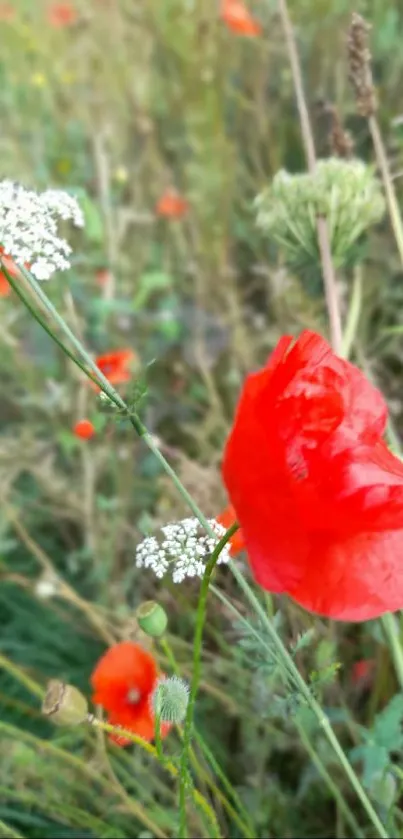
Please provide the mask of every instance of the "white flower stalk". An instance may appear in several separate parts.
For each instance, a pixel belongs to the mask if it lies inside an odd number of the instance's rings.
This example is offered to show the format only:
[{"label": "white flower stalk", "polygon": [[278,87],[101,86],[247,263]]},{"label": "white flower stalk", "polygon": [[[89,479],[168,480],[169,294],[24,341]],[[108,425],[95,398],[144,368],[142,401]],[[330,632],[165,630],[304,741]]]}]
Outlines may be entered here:
[{"label": "white flower stalk", "polygon": [[[169,524],[161,528],[163,538],[159,540],[154,536],[145,538],[136,549],[136,567],[141,568],[150,568],[158,578],[164,577],[170,571],[174,583],[180,583],[187,577],[202,577],[204,572],[206,563],[220,539],[226,533],[226,529],[214,519],[209,519],[209,524],[217,535],[217,540],[203,532],[200,524],[196,518],[186,518],[181,521]],[[223,549],[218,559],[218,564],[227,563],[230,558],[230,543],[228,542]]]},{"label": "white flower stalk", "polygon": [[9,180],[0,181],[0,243],[1,253],[10,257],[20,266],[29,265],[31,273],[39,280],[48,280],[56,270],[67,270],[70,266],[69,256],[72,248],[64,239],[58,236],[58,220],[70,221],[77,227],[81,227],[85,224],[83,214],[76,200],[63,191],[51,189],[39,194]]}]

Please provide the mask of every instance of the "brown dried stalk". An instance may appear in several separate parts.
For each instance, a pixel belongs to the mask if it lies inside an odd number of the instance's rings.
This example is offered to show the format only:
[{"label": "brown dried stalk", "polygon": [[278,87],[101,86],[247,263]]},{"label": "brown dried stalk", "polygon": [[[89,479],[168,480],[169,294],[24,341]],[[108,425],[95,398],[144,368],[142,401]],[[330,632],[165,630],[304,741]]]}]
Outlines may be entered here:
[{"label": "brown dried stalk", "polygon": [[384,187],[388,209],[394,234],[400,257],[403,264],[403,227],[401,215],[394,188],[386,151],[376,114],[377,106],[377,99],[373,83],[371,65],[371,54],[369,46],[369,34],[371,27],[359,14],[353,13],[347,39],[349,70],[349,77],[355,93],[356,103],[358,112],[367,119],[374,147],[375,154]]},{"label": "brown dried stalk", "polygon": [[[309,171],[313,173],[316,167],[316,156],[314,140],[307,106],[295,37],[289,14],[286,0],[279,0],[279,9],[283,27],[292,74],[301,126],[302,137]],[[329,317],[331,341],[334,350],[340,355],[342,350],[342,331],[334,268],[333,263],[327,222],[324,217],[317,217],[317,224],[318,239],[324,283],[326,302]]]}]

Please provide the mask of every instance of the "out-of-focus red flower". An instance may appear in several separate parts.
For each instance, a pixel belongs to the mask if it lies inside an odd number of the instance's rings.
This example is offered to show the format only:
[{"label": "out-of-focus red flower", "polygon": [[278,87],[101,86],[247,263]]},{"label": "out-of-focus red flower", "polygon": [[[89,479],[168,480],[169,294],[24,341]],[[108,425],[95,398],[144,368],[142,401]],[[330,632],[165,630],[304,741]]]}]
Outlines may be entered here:
[{"label": "out-of-focus red flower", "polygon": [[73,429],[73,433],[78,437],[85,440],[91,439],[95,434],[95,428],[93,424],[89,419],[83,419],[77,422],[76,422]]},{"label": "out-of-focus red flower", "polygon": [[108,285],[111,279],[111,274],[108,269],[104,268],[105,269],[98,269],[96,272],[95,277],[97,285],[101,288],[103,288]]},{"label": "out-of-focus red flower", "polygon": [[[220,524],[227,530],[237,521],[234,508],[229,504],[217,517],[216,520]],[[234,533],[230,539],[230,555],[235,556],[243,550],[245,546],[242,530],[240,528]]]},{"label": "out-of-focus red flower", "polygon": [[155,211],[158,216],[168,218],[175,219],[182,218],[189,210],[189,202],[175,190],[170,188],[163,193],[156,204]]},{"label": "out-of-focus red flower", "polygon": [[3,272],[0,272],[0,297],[5,297],[9,296],[11,292],[11,288],[5,275]]},{"label": "out-of-focus red flower", "polygon": [[95,360],[96,364],[111,384],[119,384],[129,381],[131,377],[130,369],[130,363],[135,359],[135,353],[130,349],[118,350],[98,356]]},{"label": "out-of-focus red flower", "polygon": [[224,455],[223,476],[243,534],[252,569],[258,584],[270,591],[288,594],[305,608],[324,616],[342,620],[364,621],[403,607],[403,463],[389,451],[383,439],[387,418],[387,407],[381,394],[354,365],[337,357],[323,338],[305,330],[296,342],[288,335],[281,339],[264,369],[247,377]]},{"label": "out-of-focus red flower", "polygon": [[368,682],[374,670],[375,664],[374,659],[360,659],[353,664],[352,669],[351,677],[353,683],[357,685],[361,685]]},{"label": "out-of-focus red flower", "polygon": [[48,21],[51,26],[56,29],[60,29],[71,26],[77,22],[78,18],[78,12],[75,6],[71,3],[63,3],[55,2],[50,5],[48,9]]},{"label": "out-of-focus red flower", "polygon": [[[5,268],[13,279],[19,275],[19,270],[13,259],[8,255],[4,254],[4,248],[0,245],[0,254],[1,260]],[[8,296],[11,292],[11,288],[9,283],[5,274],[0,268],[0,297],[4,297]],[[28,263],[25,267],[29,268]]]},{"label": "out-of-focus red flower", "polygon": [[[149,741],[154,738],[155,725],[152,707],[152,695],[160,675],[154,657],[139,645],[130,641],[119,643],[110,648],[98,662],[91,676],[91,683],[94,691],[93,702],[102,706],[107,713],[110,724],[123,727],[145,740]],[[123,736],[112,735],[112,739],[119,745],[125,745],[131,742]],[[168,733],[170,726],[162,723],[161,728],[162,737]]]},{"label": "out-of-focus red flower", "polygon": [[16,11],[14,7],[10,3],[6,2],[0,2],[0,21],[4,23],[10,23],[15,19],[16,15]]},{"label": "out-of-focus red flower", "polygon": [[235,34],[247,36],[257,36],[261,34],[262,28],[260,24],[255,20],[242,0],[222,0],[221,9],[221,18],[230,30]]}]

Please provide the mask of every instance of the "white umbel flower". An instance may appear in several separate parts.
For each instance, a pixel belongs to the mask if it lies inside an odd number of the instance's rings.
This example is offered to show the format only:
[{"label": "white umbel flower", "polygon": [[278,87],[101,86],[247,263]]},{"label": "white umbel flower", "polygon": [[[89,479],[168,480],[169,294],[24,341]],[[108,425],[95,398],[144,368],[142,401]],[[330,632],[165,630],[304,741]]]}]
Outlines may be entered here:
[{"label": "white umbel flower", "polygon": [[[159,541],[155,536],[145,538],[136,549],[136,567],[141,568],[150,568],[158,578],[163,578],[168,571],[172,574],[173,582],[180,583],[187,577],[203,577],[206,562],[211,555],[219,540],[226,533],[226,529],[214,519],[209,519],[209,524],[217,535],[216,539],[204,533],[199,522],[196,518],[187,518],[177,522],[168,524],[161,528],[162,537]],[[227,543],[219,556],[218,564],[228,563],[230,557],[230,543]]]},{"label": "white umbel flower", "polygon": [[47,280],[56,270],[67,270],[70,266],[69,256],[72,248],[64,239],[59,237],[57,223],[59,219],[72,222],[76,227],[84,226],[84,216],[75,198],[60,190],[49,189],[39,194],[9,180],[5,180],[0,183],[0,244],[1,252],[10,257],[19,265],[29,264],[31,273],[39,280]]}]

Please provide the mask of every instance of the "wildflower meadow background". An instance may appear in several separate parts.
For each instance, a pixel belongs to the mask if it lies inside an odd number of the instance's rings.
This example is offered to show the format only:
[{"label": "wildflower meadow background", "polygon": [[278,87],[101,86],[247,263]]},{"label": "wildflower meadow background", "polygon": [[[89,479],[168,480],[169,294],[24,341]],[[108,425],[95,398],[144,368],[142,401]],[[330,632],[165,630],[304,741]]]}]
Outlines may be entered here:
[{"label": "wildflower meadow background", "polygon": [[0,837],[63,839],[181,837],[403,837],[403,570],[403,396],[403,113],[403,9],[399,0],[303,0],[11,0],[0,3],[0,344]]}]

